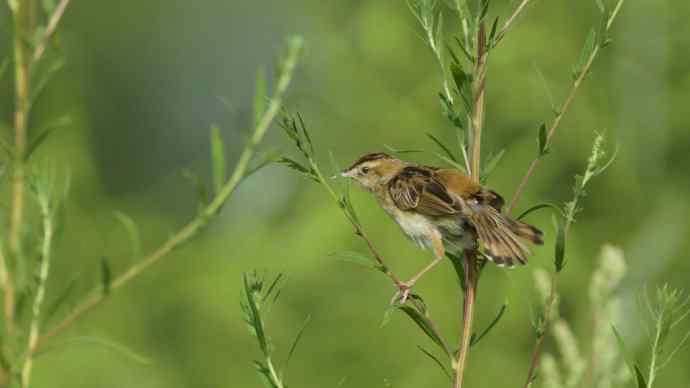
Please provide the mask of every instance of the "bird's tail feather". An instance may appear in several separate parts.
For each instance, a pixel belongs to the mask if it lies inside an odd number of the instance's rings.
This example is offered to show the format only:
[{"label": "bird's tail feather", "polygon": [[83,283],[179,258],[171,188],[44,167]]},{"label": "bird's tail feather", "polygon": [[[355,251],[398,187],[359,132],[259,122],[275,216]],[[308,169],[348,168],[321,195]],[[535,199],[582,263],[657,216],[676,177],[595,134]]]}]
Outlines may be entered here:
[{"label": "bird's tail feather", "polygon": [[537,245],[543,244],[541,231],[530,225],[507,217],[494,208],[486,206],[480,211],[475,212],[471,217],[479,240],[486,256],[495,263],[500,266],[512,267],[517,264],[523,265],[527,263],[527,258],[531,253],[525,242],[525,240]]}]

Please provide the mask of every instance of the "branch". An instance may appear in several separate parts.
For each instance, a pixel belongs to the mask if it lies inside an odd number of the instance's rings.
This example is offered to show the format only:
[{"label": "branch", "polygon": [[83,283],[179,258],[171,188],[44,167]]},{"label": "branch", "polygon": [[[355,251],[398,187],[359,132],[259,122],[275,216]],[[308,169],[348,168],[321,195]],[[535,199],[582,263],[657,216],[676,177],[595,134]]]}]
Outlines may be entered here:
[{"label": "branch", "polygon": [[463,265],[464,273],[465,295],[463,305],[463,321],[462,332],[460,338],[459,348],[457,361],[454,362],[454,368],[453,386],[456,388],[461,388],[463,380],[466,362],[470,346],[475,303],[476,299],[477,283],[477,272],[475,267],[476,261],[476,252],[472,251],[465,251]]},{"label": "branch", "polygon": [[46,286],[49,274],[52,252],[52,245],[54,228],[54,224],[51,207],[49,198],[39,195],[39,202],[41,213],[43,220],[43,229],[44,233],[41,251],[41,259],[38,278],[38,285],[32,309],[32,319],[30,325],[28,341],[26,351],[26,357],[22,368],[21,375],[22,387],[29,387],[33,360],[33,353],[38,344],[40,332],[40,314],[42,305],[45,298]]},{"label": "branch", "polygon": [[528,4],[530,0],[522,0],[521,2],[511,15],[505,22],[492,43],[493,47],[494,47],[503,39],[518,17],[523,11]]},{"label": "branch", "polygon": [[[551,143],[552,138],[560,125],[562,119],[569,109],[573,101],[580,86],[588,74],[593,63],[600,51],[601,45],[597,44],[592,51],[577,77],[573,83],[569,92],[559,112],[554,119],[548,130],[546,140],[545,147],[548,147]],[[532,161],[527,171],[523,177],[505,213],[510,214],[521,197],[528,182],[541,160],[541,154]],[[622,5],[624,0],[619,0],[614,10],[606,23],[606,32],[608,32]]]},{"label": "branch", "polygon": [[47,26],[44,32],[33,53],[32,64],[37,63],[41,58],[44,53],[48,43],[50,39],[55,32],[59,23],[60,22],[65,11],[71,0],[61,0],[54,10],[51,15]]},{"label": "branch", "polygon": [[539,364],[543,344],[549,327],[551,322],[550,318],[552,309],[556,299],[556,273],[552,273],[551,286],[549,296],[544,308],[543,316],[543,320],[538,330],[537,338],[532,353],[526,381],[523,388],[529,388],[535,378],[535,374]]},{"label": "branch", "polygon": [[474,103],[471,120],[471,128],[469,132],[471,136],[470,163],[471,167],[470,172],[471,177],[475,182],[479,182],[481,173],[480,169],[481,153],[481,137],[484,120],[484,103],[486,70],[486,36],[484,23],[481,23],[478,28],[477,37],[477,61],[475,70]]},{"label": "branch", "polygon": [[[288,43],[288,52],[275,88],[274,93],[269,102],[268,107],[256,125],[252,136],[242,152],[231,176],[212,201],[191,221],[140,262],[132,266],[113,281],[110,286],[111,291],[120,288],[141,274],[148,268],[159,261],[184,243],[188,241],[207,225],[214,216],[218,214],[222,207],[232,195],[247,171],[249,164],[257,146],[263,138],[281,107],[283,98],[294,73],[295,67],[303,45],[301,37],[292,37]],[[103,301],[106,297],[100,288],[92,290],[92,296],[72,310],[60,323],[40,337],[34,350],[39,348],[47,340],[65,330],[86,313]]]}]

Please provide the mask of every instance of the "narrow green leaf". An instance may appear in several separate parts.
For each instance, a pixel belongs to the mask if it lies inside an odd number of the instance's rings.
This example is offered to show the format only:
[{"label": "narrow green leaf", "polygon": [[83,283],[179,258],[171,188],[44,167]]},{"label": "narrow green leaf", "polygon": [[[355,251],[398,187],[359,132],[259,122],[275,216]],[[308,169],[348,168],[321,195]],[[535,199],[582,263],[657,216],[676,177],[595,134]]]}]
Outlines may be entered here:
[{"label": "narrow green leaf", "polygon": [[310,322],[312,316],[308,315],[302,325],[296,334],[295,338],[293,340],[289,349],[288,356],[287,356],[283,370],[286,369],[293,354],[296,349],[301,338],[306,328]]},{"label": "narrow green leaf", "polygon": [[72,124],[71,116],[66,115],[52,121],[46,125],[36,130],[38,133],[29,143],[24,155],[24,160],[28,161],[33,154],[38,148],[48,137],[54,130],[58,129],[63,128]]},{"label": "narrow green leaf", "polygon": [[555,269],[557,273],[561,272],[564,267],[565,263],[565,241],[566,238],[565,233],[565,227],[564,222],[562,217],[558,217],[554,216],[554,220],[556,224],[557,229],[557,233],[555,249]]},{"label": "narrow green leaf", "polygon": [[573,79],[578,79],[584,69],[584,67],[595,48],[597,40],[596,35],[596,31],[593,27],[589,33],[586,39],[578,61],[574,67],[573,72]]},{"label": "narrow green leaf", "polygon": [[475,61],[474,57],[463,43],[459,38],[455,37],[455,40],[457,44],[458,45],[465,56],[470,63],[474,63]]},{"label": "narrow green leaf", "polygon": [[113,214],[116,219],[121,223],[127,232],[133,258],[137,258],[141,257],[141,241],[138,227],[135,221],[125,213],[118,211],[114,211]]},{"label": "narrow green leaf", "polygon": [[248,168],[247,172],[246,172],[242,178],[244,180],[271,164],[280,161],[281,157],[280,150],[274,149],[257,156],[254,161],[252,166]]},{"label": "narrow green leaf", "polygon": [[214,124],[211,127],[210,134],[212,161],[212,169],[214,192],[217,194],[221,190],[225,183],[226,179],[226,163],[225,146],[218,126]]},{"label": "narrow green leaf", "polygon": [[307,142],[310,148],[310,153],[307,155],[304,156],[310,157],[314,155],[314,150],[311,138],[307,129],[306,130],[306,125],[300,113],[298,112],[297,111],[297,116],[299,121],[299,125],[302,131],[303,135]]},{"label": "narrow green leaf", "polygon": [[472,82],[472,77],[469,73],[465,72],[462,66],[451,64],[450,68],[453,79],[457,89],[460,94],[463,94],[463,91],[467,90],[470,86]]},{"label": "narrow green leaf", "polygon": [[143,365],[153,365],[154,363],[151,358],[141,355],[124,345],[118,343],[111,340],[92,336],[82,336],[63,340],[62,344],[50,346],[38,352],[37,356],[43,355],[60,346],[69,343],[72,347],[74,343],[88,343],[98,345],[110,350],[130,360]]},{"label": "narrow green leaf", "polygon": [[195,187],[198,195],[199,203],[199,207],[201,208],[205,207],[208,203],[209,199],[209,191],[206,185],[202,179],[195,173],[191,170],[187,169],[182,169],[181,173],[183,177],[191,181],[191,182]]},{"label": "narrow green leaf", "polygon": [[385,148],[390,152],[397,155],[401,155],[413,153],[418,153],[423,152],[423,150],[413,149],[399,149],[395,147],[391,146],[387,144],[383,144],[384,148]]},{"label": "narrow green leaf", "polygon": [[417,345],[417,348],[429,358],[437,365],[439,366],[439,367],[449,380],[449,381],[453,381],[452,380],[451,374],[443,363],[439,360],[440,359],[419,345]]},{"label": "narrow green leaf", "polygon": [[539,158],[540,158],[548,154],[550,151],[548,143],[548,136],[546,124],[542,123],[539,129],[538,140],[538,154]]},{"label": "narrow green leaf", "polygon": [[254,103],[254,127],[256,127],[260,121],[266,109],[267,93],[267,86],[265,73],[264,69],[260,68],[257,71],[255,84]]},{"label": "narrow green leaf", "polygon": [[547,203],[543,203],[531,207],[528,209],[522,212],[516,219],[521,220],[531,213],[545,208],[549,208],[553,210],[558,214],[562,216],[563,216],[561,209],[557,206],[553,204]]},{"label": "narrow green leaf", "polygon": [[446,44],[445,45],[445,46],[450,56],[452,63],[456,65],[460,65],[461,63],[459,58],[455,52],[450,45]]},{"label": "narrow green leaf", "polygon": [[281,157],[278,161],[278,163],[282,164],[292,169],[313,180],[319,182],[318,176],[314,174],[313,170],[304,166],[298,162],[290,158],[286,157]]},{"label": "narrow green leaf", "polygon": [[244,288],[246,300],[246,305],[248,309],[250,324],[259,343],[261,349],[264,354],[268,356],[270,352],[267,339],[264,331],[264,327],[259,308],[255,299],[257,295],[254,285],[256,284],[253,278],[251,280],[249,275],[246,272],[243,276]]},{"label": "narrow green leaf", "polygon": [[434,153],[434,157],[435,156],[446,163],[452,167],[456,169],[464,172],[467,173],[466,167],[458,162],[451,159],[450,159],[444,155],[438,154],[439,153]]},{"label": "narrow green leaf", "polygon": [[283,273],[279,273],[270,284],[265,293],[263,299],[269,299],[271,295],[275,293],[275,295],[279,293],[283,285],[279,286],[281,282],[285,277]]},{"label": "narrow green leaf", "polygon": [[643,388],[647,387],[646,381],[637,364],[634,363],[630,357],[630,353],[628,352],[627,347],[622,337],[614,325],[611,325],[612,329],[617,340],[617,344],[619,348],[619,351],[628,367],[632,377],[636,380],[637,388]]},{"label": "narrow green leaf", "polygon": [[430,324],[425,316],[416,309],[408,305],[403,305],[398,307],[398,309],[404,312],[425,334],[445,352],[442,340],[436,335],[432,329]]},{"label": "narrow green leaf", "polygon": [[496,316],[484,330],[478,335],[476,337],[473,335],[470,342],[470,347],[475,345],[493,329],[500,320],[504,314],[508,305],[506,301],[501,307],[499,311]]},{"label": "narrow green leaf", "polygon": [[[30,106],[33,106],[39,99],[50,82],[55,76],[64,67],[65,63],[64,59],[60,58],[59,60],[54,60],[46,70],[42,72],[42,76],[34,82],[33,89],[29,98]],[[42,31],[37,31],[37,39],[42,39],[43,35]]]},{"label": "narrow green leaf", "polygon": [[111,290],[111,282],[112,274],[107,258],[103,257],[101,259],[101,283],[103,295],[108,296]]},{"label": "narrow green leaf", "polygon": [[431,139],[445,154],[450,159],[457,163],[459,161],[458,160],[453,153],[444,143],[431,133],[426,133],[427,137]]},{"label": "narrow green leaf", "polygon": [[493,47],[495,43],[494,42],[495,35],[496,35],[499,18],[500,17],[496,16],[492,24],[490,31],[488,42],[489,47]]},{"label": "narrow green leaf", "polygon": [[47,322],[55,315],[70,297],[73,293],[78,285],[79,278],[80,277],[76,276],[70,280],[68,284],[63,291],[60,292],[60,293],[46,310],[45,316],[44,320]]},{"label": "narrow green leaf", "polygon": [[446,255],[451,262],[455,270],[461,289],[466,290],[465,279],[465,274],[463,264],[463,258],[460,256],[446,251]]},{"label": "narrow green leaf", "polygon": [[378,271],[385,272],[385,268],[376,261],[373,257],[356,252],[350,251],[346,251],[344,252],[340,252],[333,254],[338,260],[355,264],[368,268],[370,268]]},{"label": "narrow green leaf", "polygon": [[486,182],[492,173],[498,165],[502,159],[505,153],[505,149],[503,149],[491,157],[484,167],[480,178],[481,182]]}]

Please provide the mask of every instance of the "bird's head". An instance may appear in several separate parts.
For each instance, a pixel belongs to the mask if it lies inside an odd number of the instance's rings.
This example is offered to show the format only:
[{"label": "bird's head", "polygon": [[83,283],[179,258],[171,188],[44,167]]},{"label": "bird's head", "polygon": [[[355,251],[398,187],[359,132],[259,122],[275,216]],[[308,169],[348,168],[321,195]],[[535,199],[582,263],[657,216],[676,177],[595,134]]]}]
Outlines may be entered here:
[{"label": "bird's head", "polygon": [[390,156],[384,153],[371,153],[361,157],[352,164],[352,166],[344,170],[341,174],[341,176],[353,179],[364,188],[370,191],[374,191],[379,185],[385,184],[402,170],[406,166],[405,162]]}]

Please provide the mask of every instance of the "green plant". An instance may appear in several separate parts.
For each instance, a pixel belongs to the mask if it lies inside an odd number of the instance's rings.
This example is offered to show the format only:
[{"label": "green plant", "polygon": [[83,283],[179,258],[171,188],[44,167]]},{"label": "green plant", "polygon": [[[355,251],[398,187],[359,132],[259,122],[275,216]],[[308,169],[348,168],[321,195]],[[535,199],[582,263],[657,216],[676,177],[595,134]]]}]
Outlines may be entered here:
[{"label": "green plant", "polygon": [[[458,19],[460,36],[453,38],[453,44],[446,44],[443,13],[435,0],[411,0],[407,4],[424,32],[423,39],[430,48],[439,71],[441,82],[440,101],[443,113],[456,133],[458,146],[446,145],[433,135],[428,136],[441,151],[437,156],[455,168],[465,171],[474,181],[484,183],[502,158],[503,152],[498,152],[482,166],[481,141],[486,112],[485,95],[487,76],[487,65],[491,55],[529,4],[529,0],[522,0],[504,23],[499,23],[499,17],[489,18],[490,1],[480,0],[473,7],[464,0],[449,1],[450,9]],[[466,250],[461,257],[448,255],[455,269],[464,295],[458,348],[451,347],[438,330],[422,297],[414,294],[409,305],[393,305],[405,313],[438,345],[448,359],[443,361],[424,350],[439,365],[449,364],[452,373],[447,372],[456,388],[462,387],[470,346],[493,327],[504,313],[505,307],[481,335],[473,333],[474,309],[479,279],[485,264],[476,251]],[[573,84],[561,108],[554,107],[555,116],[550,126],[542,124],[538,132],[538,152],[510,202],[507,212],[512,212],[539,163],[550,151],[553,136],[600,51],[610,43],[608,32],[623,3],[619,0],[611,11],[602,1],[597,2],[602,14],[601,28],[591,31],[573,71]],[[340,195],[325,178],[315,159],[313,145],[300,114],[295,117],[286,116],[283,122],[284,129],[304,159],[305,163],[286,157],[282,158],[283,163],[323,186],[340,207],[355,229],[355,233],[365,241],[373,260],[368,262],[359,254],[356,260],[382,272],[397,286],[401,281],[390,269],[365,233],[350,201],[347,188]],[[548,317],[555,299],[556,276],[565,266],[565,244],[569,229],[579,208],[577,204],[584,194],[584,188],[590,179],[603,171],[609,164],[601,164],[603,137],[598,134],[586,172],[576,182],[574,199],[565,205],[564,210],[550,205],[537,205],[522,213],[521,218],[536,210],[550,207],[557,210],[554,218],[557,229],[551,297],[545,307],[544,317]],[[537,327],[537,338],[525,385],[529,386],[534,378],[543,342],[549,326],[548,318],[541,318]],[[392,152],[401,153],[414,151],[389,148]]]},{"label": "green plant", "polygon": [[[302,50],[302,37],[291,37],[287,43],[287,53],[278,61],[275,83],[269,95],[263,73],[258,73],[254,104],[254,121],[251,133],[232,170],[228,175],[224,143],[217,128],[211,128],[212,194],[203,196],[198,213],[185,225],[150,253],[143,257],[139,255],[138,230],[136,223],[123,213],[117,213],[117,217],[126,227],[130,237],[134,259],[129,267],[120,273],[113,273],[107,261],[103,258],[100,283],[70,310],[57,318],[57,324],[47,327],[46,323],[70,296],[71,287],[56,298],[57,304],[45,307],[46,295],[56,293],[48,288],[54,254],[53,242],[62,204],[65,200],[69,179],[59,182],[57,173],[45,174],[46,166],[35,165],[30,157],[55,128],[70,125],[69,119],[62,116],[38,131],[30,127],[31,109],[63,62],[59,55],[51,51],[51,42],[71,1],[8,0],[14,26],[12,31],[15,104],[13,135],[14,144],[3,141],[3,156],[8,166],[11,188],[7,234],[0,237],[0,285],[3,295],[0,371],[0,386],[30,387],[34,356],[52,338],[59,334],[122,287],[201,232],[219,213],[244,179],[263,167],[270,161],[270,155],[257,155],[257,150],[280,110]],[[189,173],[202,186],[201,179]],[[29,199],[36,203],[36,209],[32,208]],[[108,345],[109,341],[91,341]],[[35,227],[34,213],[40,226]]]},{"label": "green plant", "polygon": [[275,348],[266,329],[266,318],[271,308],[276,302],[282,291],[282,274],[277,275],[269,284],[264,279],[255,272],[243,274],[243,298],[241,306],[249,331],[256,339],[264,359],[254,361],[257,372],[268,387],[283,388],[287,387],[285,374],[289,363],[310,320],[310,315],[306,318],[303,324],[297,332],[290,346],[283,365],[278,368],[274,359]]}]

